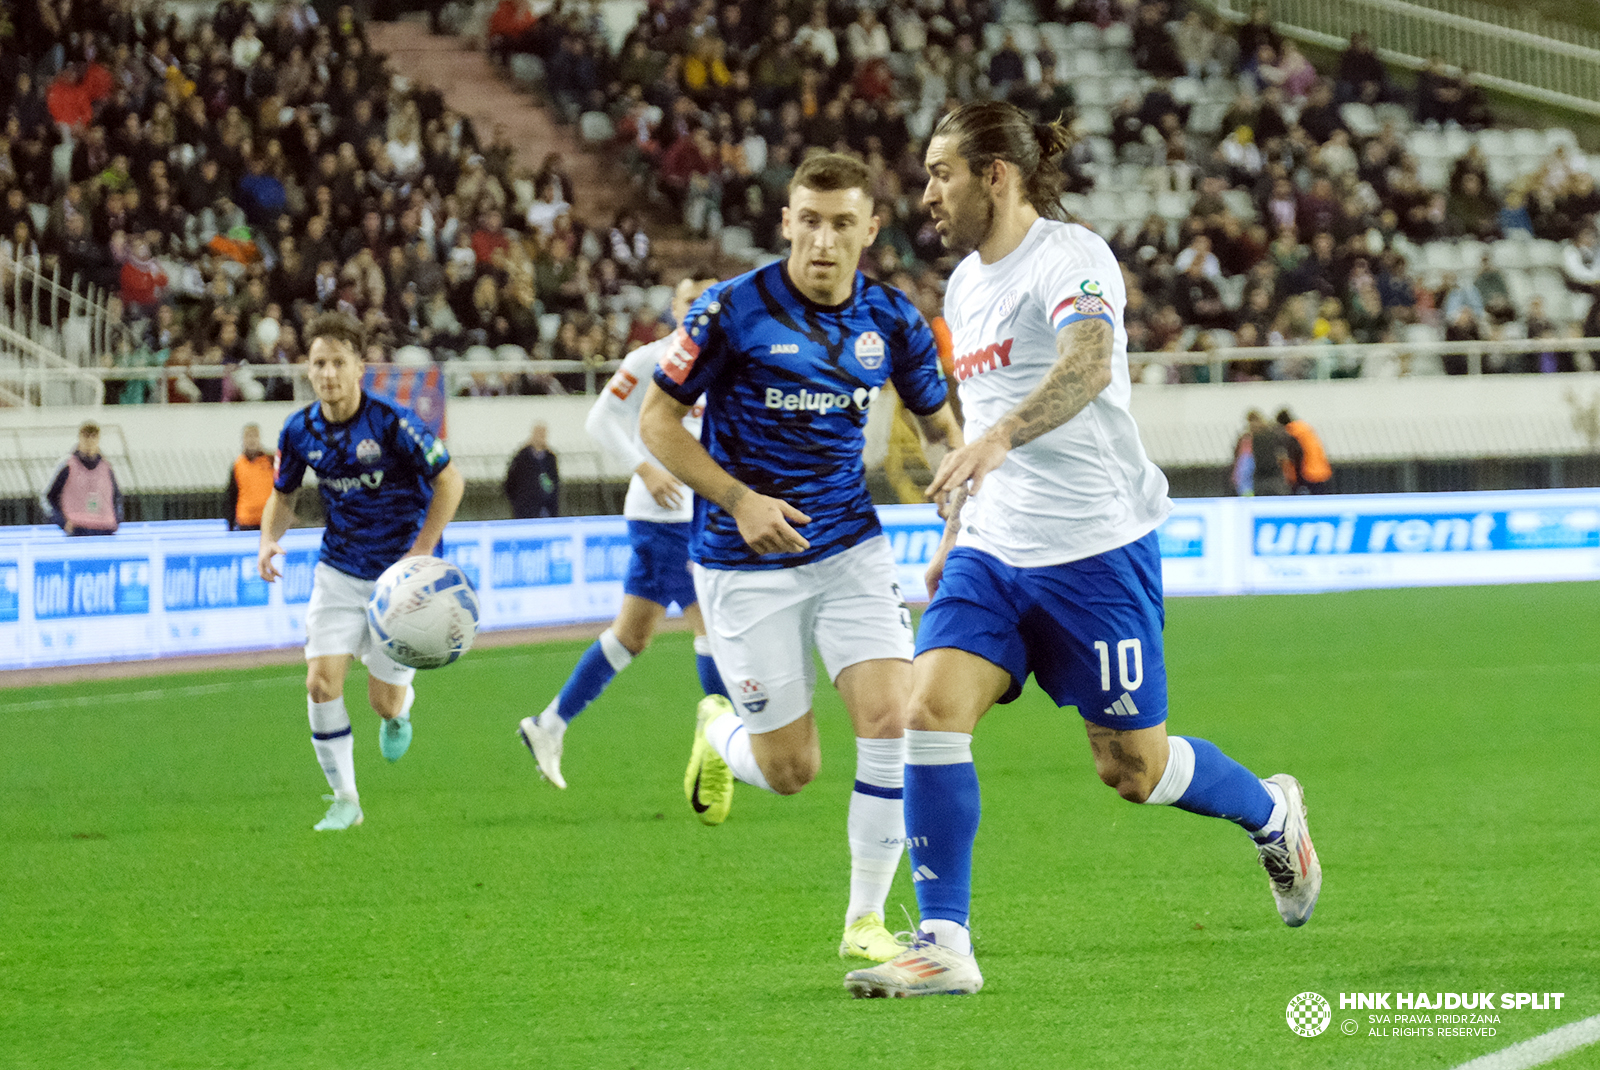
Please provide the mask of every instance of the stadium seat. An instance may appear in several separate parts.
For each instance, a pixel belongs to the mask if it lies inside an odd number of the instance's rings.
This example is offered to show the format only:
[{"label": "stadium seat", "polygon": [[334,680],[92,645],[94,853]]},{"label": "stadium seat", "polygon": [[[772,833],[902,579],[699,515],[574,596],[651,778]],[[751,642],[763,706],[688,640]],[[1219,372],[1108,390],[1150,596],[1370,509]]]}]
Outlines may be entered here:
[{"label": "stadium seat", "polygon": [[1100,47],[1102,40],[1101,30],[1093,23],[1075,22],[1069,24],[1066,28],[1069,39],[1074,47],[1084,49],[1094,49]]},{"label": "stadium seat", "polygon": [[1595,297],[1591,294],[1575,293],[1568,291],[1568,313],[1570,322],[1581,323],[1586,320]]},{"label": "stadium seat", "polygon": [[1442,191],[1447,189],[1452,161],[1442,157],[1417,157],[1417,172],[1419,181],[1425,188]]},{"label": "stadium seat", "polygon": [[1073,92],[1079,107],[1091,107],[1102,108],[1111,106],[1118,102],[1110,91],[1110,84],[1096,77],[1077,79],[1073,84]]},{"label": "stadium seat", "polygon": [[393,355],[393,364],[410,367],[421,367],[433,364],[432,355],[426,348],[416,345],[405,345],[396,349]]},{"label": "stadium seat", "polygon": [[1394,103],[1380,103],[1374,107],[1375,116],[1380,124],[1392,123],[1398,132],[1404,134],[1413,127],[1412,113],[1406,105]]},{"label": "stadium seat", "polygon": [[673,297],[673,288],[665,285],[657,285],[646,290],[645,307],[657,315],[664,314],[670,309]]},{"label": "stadium seat", "polygon": [[1221,195],[1230,212],[1239,219],[1246,222],[1253,221],[1256,216],[1256,209],[1249,192],[1241,189],[1229,189],[1223,191]]},{"label": "stadium seat", "polygon": [[1565,258],[1562,243],[1547,239],[1537,239],[1526,242],[1529,267],[1559,268]]},{"label": "stadium seat", "polygon": [[496,360],[495,350],[486,345],[473,345],[466,348],[462,359],[471,362],[488,362]]},{"label": "stadium seat", "polygon": [[1096,190],[1089,192],[1085,215],[1096,224],[1119,221],[1124,218],[1123,197],[1117,190]]},{"label": "stadium seat", "polygon": [[1518,155],[1513,145],[1511,132],[1490,128],[1479,132],[1476,139],[1476,143],[1484,155],[1491,158]]},{"label": "stadium seat", "polygon": [[496,359],[503,362],[519,362],[531,359],[527,350],[523,346],[511,343],[506,343],[495,348],[494,354]]},{"label": "stadium seat", "polygon": [[1553,127],[1544,129],[1545,153],[1553,152],[1558,146],[1566,146],[1570,152],[1576,152],[1579,148],[1577,136],[1573,130],[1566,128]]},{"label": "stadium seat", "polygon": [[1421,254],[1416,266],[1419,270],[1436,273],[1457,271],[1459,266],[1454,245],[1447,241],[1433,241],[1419,247]]},{"label": "stadium seat", "polygon": [[1065,193],[1061,199],[1061,205],[1071,214],[1080,218],[1088,218],[1088,198],[1082,193]]},{"label": "stadium seat", "polygon": [[1244,274],[1220,277],[1214,280],[1223,305],[1230,310],[1236,310],[1241,307],[1245,288],[1248,282],[1248,276]]},{"label": "stadium seat", "polygon": [[1154,197],[1147,189],[1136,187],[1123,187],[1123,218],[1129,221],[1141,221],[1153,212],[1155,207]]},{"label": "stadium seat", "polygon": [[1106,27],[1101,36],[1105,45],[1111,48],[1128,49],[1132,44],[1132,36],[1131,27],[1125,23],[1117,22]]},{"label": "stadium seat", "polygon": [[1475,240],[1463,240],[1456,246],[1457,261],[1459,270],[1464,272],[1475,273],[1482,269],[1482,258],[1489,248],[1485,243]]},{"label": "stadium seat", "polygon": [[514,53],[511,57],[509,66],[512,79],[517,83],[525,87],[542,86],[545,80],[545,70],[542,58],[528,53]]},{"label": "stadium seat", "polygon": [[1520,270],[1533,266],[1530,259],[1530,242],[1525,239],[1507,238],[1492,243],[1488,246],[1494,266],[1503,271]]},{"label": "stadium seat", "polygon": [[1444,148],[1444,155],[1449,159],[1454,160],[1465,154],[1473,143],[1473,137],[1470,132],[1459,127],[1448,126],[1441,131]]},{"label": "stadium seat", "polygon": [[1443,158],[1447,156],[1447,149],[1444,136],[1441,131],[1427,128],[1418,128],[1407,137],[1406,148],[1420,160],[1424,158]]},{"label": "stadium seat", "polygon": [[1551,150],[1547,146],[1544,132],[1536,129],[1520,128],[1510,132],[1510,144],[1514,154],[1526,161],[1541,159]]},{"label": "stadium seat", "polygon": [[585,143],[593,145],[610,142],[615,136],[615,128],[609,116],[599,110],[582,113],[579,120],[580,135]]},{"label": "stadium seat", "polygon": [[1109,165],[1115,162],[1115,148],[1110,138],[1103,136],[1096,135],[1087,137],[1084,140],[1095,162],[1104,165]]},{"label": "stadium seat", "polygon": [[752,232],[748,228],[733,226],[723,227],[719,237],[719,245],[722,252],[730,256],[740,256],[745,252],[754,248],[754,241]]},{"label": "stadium seat", "polygon": [[[1511,300],[1518,309],[1526,310],[1528,299],[1534,291],[1531,281],[1531,273],[1521,269],[1508,269],[1503,272]],[[1546,296],[1548,310],[1549,295]]]},{"label": "stadium seat", "polygon": [[1071,40],[1065,26],[1058,23],[1046,22],[1038,25],[1038,32],[1044,43],[1059,56],[1063,55],[1072,48]]},{"label": "stadium seat", "polygon": [[1182,192],[1164,191],[1156,194],[1156,211],[1164,219],[1181,221],[1189,215],[1195,196],[1192,192]]},{"label": "stadium seat", "polygon": [[1187,128],[1191,132],[1199,134],[1213,135],[1218,132],[1222,120],[1228,111],[1229,104],[1218,101],[1204,101],[1194,105],[1191,111]]},{"label": "stadium seat", "polygon": [[1090,49],[1080,49],[1071,53],[1071,64],[1074,84],[1081,78],[1103,74],[1103,66],[1100,55],[1097,51]]},{"label": "stadium seat", "polygon": [[1085,106],[1080,109],[1078,119],[1082,130],[1088,134],[1106,135],[1110,133],[1112,126],[1110,114],[1104,107],[1099,108]]},{"label": "stadium seat", "polygon": [[1382,126],[1372,106],[1359,102],[1349,102],[1340,107],[1340,116],[1354,137],[1363,139],[1371,137],[1380,132]]},{"label": "stadium seat", "polygon": [[1191,77],[1180,77],[1172,80],[1170,87],[1171,94],[1176,102],[1192,104],[1200,100],[1204,95],[1204,87],[1200,79]]}]

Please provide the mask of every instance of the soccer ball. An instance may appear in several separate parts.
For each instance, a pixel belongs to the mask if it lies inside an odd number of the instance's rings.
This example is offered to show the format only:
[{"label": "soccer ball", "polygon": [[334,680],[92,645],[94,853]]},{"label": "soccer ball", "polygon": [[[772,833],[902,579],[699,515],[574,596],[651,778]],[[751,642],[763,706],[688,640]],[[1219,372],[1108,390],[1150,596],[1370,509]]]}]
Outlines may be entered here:
[{"label": "soccer ball", "polygon": [[479,621],[479,600],[465,574],[455,565],[438,557],[407,557],[391,566],[379,577],[367,608],[367,616],[374,638],[389,657],[399,663],[417,669],[432,669],[452,663],[472,646]]}]

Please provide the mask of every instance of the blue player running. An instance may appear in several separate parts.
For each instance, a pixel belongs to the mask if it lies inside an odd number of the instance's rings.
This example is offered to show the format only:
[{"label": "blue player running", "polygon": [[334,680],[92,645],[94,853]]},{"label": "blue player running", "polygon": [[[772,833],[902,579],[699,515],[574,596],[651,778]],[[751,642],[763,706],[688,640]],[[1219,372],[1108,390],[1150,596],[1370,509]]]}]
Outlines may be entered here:
[{"label": "blue player running", "polygon": [[[657,368],[641,417],[641,435],[654,455],[697,494],[691,558],[714,655],[737,709],[718,696],[703,700],[684,790],[703,823],[718,824],[729,812],[733,777],[780,794],[795,794],[816,776],[821,756],[811,705],[818,652],[852,719],[857,739],[856,777],[847,822],[853,869],[841,955],[884,961],[902,949],[883,924],[883,907],[903,850],[902,806],[904,706],[910,683],[911,625],[896,582],[893,560],[866,486],[862,454],[868,409],[884,385],[891,381],[930,439],[959,444],[930,328],[905,296],[856,272],[859,256],[877,234],[867,168],[849,156],[819,155],[803,163],[792,180],[781,226],[792,247],[787,259],[712,287],[694,304]],[[704,393],[705,411],[700,442],[683,428],[682,418]]]},{"label": "blue player running", "polygon": [[1172,806],[1240,824],[1254,840],[1282,919],[1292,927],[1309,920],[1320,889],[1321,869],[1308,831],[1301,785],[1284,773],[1263,781],[1205,739],[1168,735],[1161,565],[1155,530],[1170,510],[1165,477],[1146,457],[1130,412],[1122,272],[1106,243],[1087,228],[1059,219],[1060,173],[1052,161],[1069,140],[1060,124],[1036,124],[1010,103],[988,102],[960,106],[940,120],[925,155],[929,179],[924,195],[945,245],[967,254],[949,279],[945,301],[969,443],[943,458],[928,494],[949,504],[946,535],[927,574],[933,600],[922,619],[914,667],[905,784],[906,828],[922,921],[914,945],[888,964],[849,973],[844,984],[857,997],[974,993],[983,985],[968,930],[973,845],[979,822],[979,788],[971,751],[974,726],[995,704],[1015,700],[1030,672],[1059,707],[1076,706],[1084,720],[1098,775],[1130,802]]},{"label": "blue player running", "polygon": [[[585,652],[560,692],[537,717],[524,717],[516,733],[534,757],[542,778],[563,790],[566,785],[560,766],[568,724],[602,693],[614,677],[644,651],[672,603],[677,603],[694,632],[697,669],[705,693],[726,695],[712,657],[689,568],[688,549],[693,508],[692,497],[679,482],[652,459],[639,440],[638,421],[649,377],[671,342],[670,336],[630,352],[591,410],[585,428],[612,454],[627,461],[633,471],[624,505],[631,550],[622,606],[613,622]],[[717,278],[704,269],[679,282],[673,297],[673,317],[681,325],[692,301]],[[688,431],[698,436],[701,417],[698,404],[683,420]]]},{"label": "blue player running", "polygon": [[414,670],[394,662],[371,639],[365,610],[377,577],[399,558],[433,554],[461,499],[465,483],[444,447],[412,413],[362,390],[364,333],[358,321],[337,312],[318,316],[309,327],[308,373],[317,401],[289,417],[281,431],[278,474],[263,513],[258,568],[269,583],[281,575],[272,558],[284,552],[278,542],[294,521],[293,500],[308,467],[315,471],[327,518],[307,614],[308,707],[314,750],[333,793],[329,809],[315,830],[344,830],[363,821],[354,771],[352,731],[342,692],[351,657],[360,657],[369,670],[368,701],[381,718],[380,750],[391,763],[403,756],[410,743]]}]

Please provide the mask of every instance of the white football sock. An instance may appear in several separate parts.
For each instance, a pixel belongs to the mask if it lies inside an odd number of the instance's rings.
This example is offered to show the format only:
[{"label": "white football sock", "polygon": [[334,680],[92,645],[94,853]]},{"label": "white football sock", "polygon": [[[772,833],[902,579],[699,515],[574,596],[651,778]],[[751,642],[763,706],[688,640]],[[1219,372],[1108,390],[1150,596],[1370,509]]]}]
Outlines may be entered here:
[{"label": "white football sock", "polygon": [[1250,833],[1251,837],[1258,842],[1266,842],[1282,832],[1286,826],[1287,804],[1283,790],[1278,784],[1263,780],[1263,785],[1274,801],[1272,813],[1266,824],[1259,829]]},{"label": "white football sock", "polygon": [[749,732],[737,715],[731,712],[724,712],[705,725],[705,733],[712,747],[725,762],[738,780],[767,791],[773,791],[753,754]]},{"label": "white football sock", "polygon": [[856,781],[850,799],[847,829],[852,862],[849,903],[845,920],[846,926],[871,912],[883,916],[886,899],[903,853],[905,834],[903,796],[905,750],[903,738],[875,739],[857,737]]},{"label": "white football sock", "polygon": [[935,942],[941,946],[948,947],[962,954],[968,955],[972,954],[970,933],[968,929],[957,922],[943,919],[928,919],[922,921],[919,927],[922,932],[933,937]]},{"label": "white football sock", "polygon": [[357,796],[353,754],[353,738],[351,726],[342,696],[322,703],[311,701],[308,695],[308,710],[315,754],[336,797],[355,800]]},{"label": "white football sock", "polygon": [[537,725],[544,731],[553,735],[556,740],[562,740],[569,723],[559,715],[559,708],[560,696],[558,695],[537,718]]},{"label": "white football sock", "polygon": [[404,720],[408,720],[416,698],[414,686],[408,684],[405,697],[402,703],[402,707],[400,711],[397,715],[397,719]]}]

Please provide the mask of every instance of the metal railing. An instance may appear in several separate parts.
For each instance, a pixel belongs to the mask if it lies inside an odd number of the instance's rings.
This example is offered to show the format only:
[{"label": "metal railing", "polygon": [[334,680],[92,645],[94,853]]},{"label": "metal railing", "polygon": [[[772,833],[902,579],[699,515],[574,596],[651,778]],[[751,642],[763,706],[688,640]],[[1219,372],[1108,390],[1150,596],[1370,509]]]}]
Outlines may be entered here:
[{"label": "metal railing", "polygon": [[1528,340],[1481,341],[1403,342],[1339,345],[1325,344],[1218,348],[1189,352],[1129,353],[1130,365],[1197,366],[1209,369],[1208,384],[1226,383],[1228,365],[1244,362],[1291,362],[1279,366],[1298,373],[1281,377],[1300,380],[1345,377],[1375,379],[1446,375],[1443,358],[1463,358],[1465,374],[1474,376],[1499,371],[1494,365],[1496,358],[1533,354],[1600,354],[1600,338],[1546,338]]},{"label": "metal railing", "polygon": [[70,363],[81,365],[94,361],[97,355],[111,352],[117,340],[136,341],[133,331],[112,313],[108,292],[73,274],[63,283],[59,261],[46,273],[34,257],[18,255],[0,263],[0,323],[35,343],[55,351]]},{"label": "metal railing", "polygon": [[[91,382],[99,392],[94,401],[61,402],[80,404],[101,404],[108,383],[144,382],[156,384],[148,403],[168,404],[175,383],[248,377],[264,387],[268,380],[287,380],[296,386],[296,399],[308,400],[311,395],[305,383],[305,365],[170,365],[147,367],[77,367],[56,357],[56,366],[28,368],[27,386],[36,397],[45,383]],[[430,365],[389,365],[398,369],[436,367],[444,371],[447,396],[456,396],[476,384],[480,388],[511,386],[524,377],[543,382],[554,376],[582,377],[581,395],[592,397],[622,362],[618,361],[594,362],[564,360],[452,360]],[[0,363],[0,391],[9,376]],[[0,327],[0,343],[14,333]],[[575,393],[565,388],[548,393]]]},{"label": "metal railing", "polygon": [[[1432,53],[1442,55],[1451,65],[1472,69],[1479,84],[1588,115],[1600,115],[1600,34],[1543,18],[1527,9],[1515,11],[1468,0],[1435,0],[1427,7],[1401,0],[1271,0],[1273,24],[1286,36],[1341,51],[1354,31],[1368,30],[1382,60],[1418,70]],[[1208,0],[1218,13],[1233,22],[1246,22],[1251,0]]]},{"label": "metal railing", "polygon": [[105,384],[94,370],[79,367],[52,349],[35,341],[9,326],[0,323],[0,406],[43,406],[47,405],[98,406],[104,402]]}]

